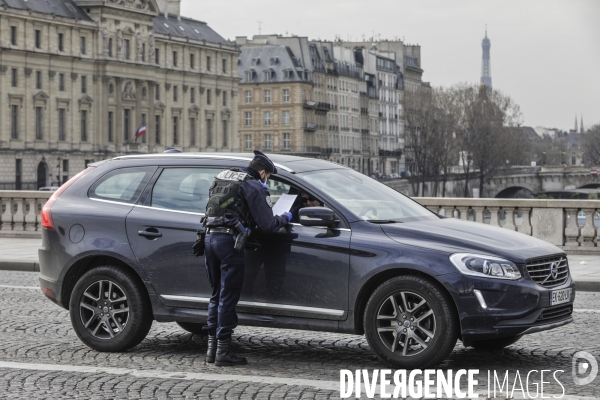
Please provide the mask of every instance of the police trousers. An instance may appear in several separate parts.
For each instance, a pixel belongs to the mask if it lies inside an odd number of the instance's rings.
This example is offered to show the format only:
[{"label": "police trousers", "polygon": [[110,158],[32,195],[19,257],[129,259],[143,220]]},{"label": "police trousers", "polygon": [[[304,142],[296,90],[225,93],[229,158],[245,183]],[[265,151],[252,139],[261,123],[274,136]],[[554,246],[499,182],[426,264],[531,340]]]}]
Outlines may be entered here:
[{"label": "police trousers", "polygon": [[243,252],[235,252],[234,247],[234,237],[228,234],[220,233],[206,234],[205,243],[205,260],[207,275],[212,288],[212,293],[209,304],[207,324],[202,328],[212,335],[216,335],[217,339],[226,339],[230,338],[234,328],[238,325],[238,319],[235,308],[240,298],[244,275],[244,267],[245,261]]}]

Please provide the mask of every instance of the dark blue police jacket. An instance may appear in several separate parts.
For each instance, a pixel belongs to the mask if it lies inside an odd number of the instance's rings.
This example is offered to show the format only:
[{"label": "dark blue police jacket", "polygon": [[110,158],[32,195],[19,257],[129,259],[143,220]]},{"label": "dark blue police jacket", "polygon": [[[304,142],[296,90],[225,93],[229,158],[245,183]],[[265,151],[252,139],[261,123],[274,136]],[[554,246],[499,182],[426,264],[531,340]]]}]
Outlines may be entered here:
[{"label": "dark blue police jacket", "polygon": [[[247,203],[249,211],[259,230],[267,233],[271,232],[275,232],[286,226],[289,222],[285,216],[273,216],[271,205],[270,195],[267,189],[263,187],[260,181],[260,174],[250,167],[241,169],[255,178],[243,182],[240,186],[240,193]],[[224,226],[235,226],[238,222],[237,217],[225,222]],[[210,220],[207,226],[211,226]],[[253,229],[256,227],[248,227],[247,228]]]}]

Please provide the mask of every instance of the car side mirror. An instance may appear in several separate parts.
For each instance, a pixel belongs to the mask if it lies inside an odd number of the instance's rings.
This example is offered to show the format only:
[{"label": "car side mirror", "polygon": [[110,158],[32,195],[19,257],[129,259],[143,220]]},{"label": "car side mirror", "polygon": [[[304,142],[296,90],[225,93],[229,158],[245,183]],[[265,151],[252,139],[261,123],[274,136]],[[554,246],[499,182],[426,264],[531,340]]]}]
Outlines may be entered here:
[{"label": "car side mirror", "polygon": [[324,207],[307,207],[299,210],[299,214],[300,224],[304,226],[312,226],[332,228],[336,227],[340,223],[337,219],[334,211],[328,208]]}]

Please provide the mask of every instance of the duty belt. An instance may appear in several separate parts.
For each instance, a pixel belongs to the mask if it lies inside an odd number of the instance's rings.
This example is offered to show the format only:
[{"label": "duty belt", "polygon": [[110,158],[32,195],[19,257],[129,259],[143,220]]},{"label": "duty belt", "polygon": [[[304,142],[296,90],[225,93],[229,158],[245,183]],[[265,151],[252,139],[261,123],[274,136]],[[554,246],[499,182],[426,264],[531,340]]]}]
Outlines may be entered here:
[{"label": "duty belt", "polygon": [[211,228],[213,227],[211,227],[207,228],[207,234],[216,233],[221,233],[233,235],[236,235],[236,232],[234,228],[217,227]]}]

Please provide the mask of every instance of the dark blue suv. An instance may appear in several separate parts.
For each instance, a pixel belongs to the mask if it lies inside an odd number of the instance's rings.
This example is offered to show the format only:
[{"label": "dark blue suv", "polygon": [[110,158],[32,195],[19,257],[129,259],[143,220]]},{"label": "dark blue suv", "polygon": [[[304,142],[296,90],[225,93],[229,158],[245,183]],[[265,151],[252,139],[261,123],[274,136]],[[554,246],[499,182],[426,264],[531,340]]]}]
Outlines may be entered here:
[{"label": "dark blue suv", "polygon": [[[426,368],[441,362],[452,350],[459,338],[467,347],[500,348],[516,342],[522,335],[570,324],[575,291],[565,252],[549,243],[515,232],[478,223],[441,217],[378,181],[331,162],[292,156],[270,155],[280,172],[268,181],[273,204],[285,195],[297,196],[292,207],[294,218],[287,227],[274,234],[253,233],[253,239],[261,244],[257,251],[246,250],[245,282],[238,308],[241,325],[365,334],[373,351],[383,360],[399,368]],[[153,321],[178,323],[185,330],[198,334],[205,319],[211,290],[202,258],[195,258],[191,250],[214,176],[226,168],[246,166],[252,157],[247,154],[180,153],[121,157],[93,164],[54,193],[42,211],[43,243],[39,251],[41,289],[50,300],[69,310],[73,327],[84,344],[99,351],[123,351],[139,344],[147,334]]]}]

